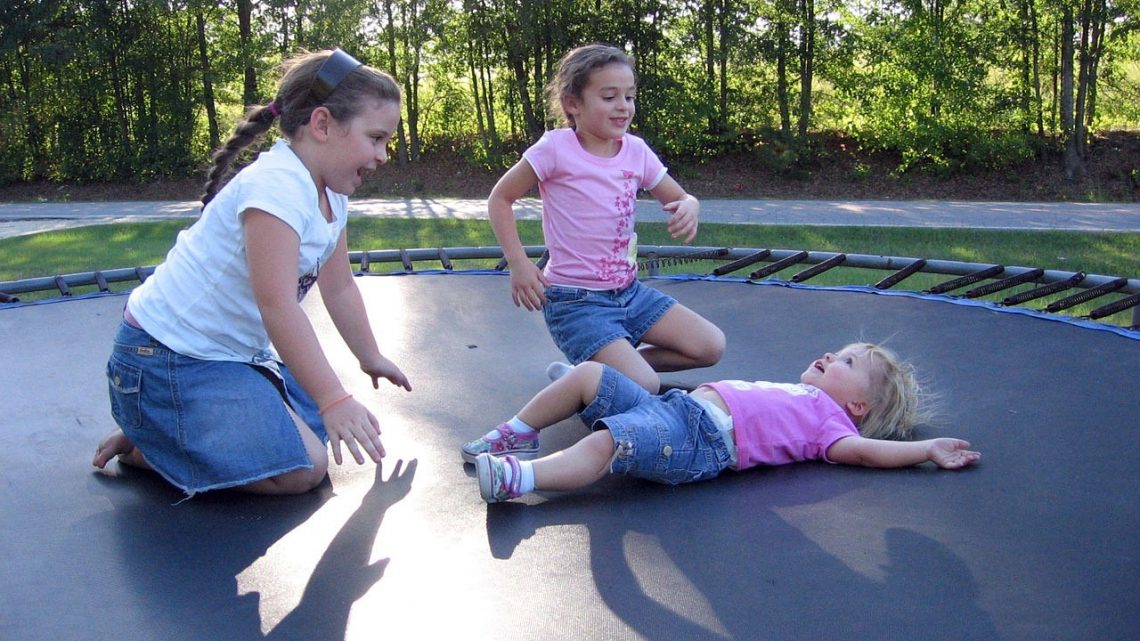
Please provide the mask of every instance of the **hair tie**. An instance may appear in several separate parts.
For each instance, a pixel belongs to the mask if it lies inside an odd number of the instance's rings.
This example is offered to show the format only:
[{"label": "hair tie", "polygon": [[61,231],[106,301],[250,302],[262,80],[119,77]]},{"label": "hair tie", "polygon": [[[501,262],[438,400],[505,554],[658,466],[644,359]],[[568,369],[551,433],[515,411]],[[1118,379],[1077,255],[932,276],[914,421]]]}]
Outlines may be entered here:
[{"label": "hair tie", "polygon": [[280,116],[280,109],[276,102],[277,101],[272,101],[265,106],[272,116],[276,118]]}]

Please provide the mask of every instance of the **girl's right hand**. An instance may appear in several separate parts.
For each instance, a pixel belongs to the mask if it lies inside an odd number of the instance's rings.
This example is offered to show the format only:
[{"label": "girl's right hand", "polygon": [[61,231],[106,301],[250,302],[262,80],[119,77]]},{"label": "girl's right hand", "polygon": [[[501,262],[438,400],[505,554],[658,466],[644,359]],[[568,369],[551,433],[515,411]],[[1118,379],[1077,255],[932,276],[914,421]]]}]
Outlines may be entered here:
[{"label": "girl's right hand", "polygon": [[323,415],[324,424],[335,461],[338,465],[342,464],[341,443],[345,444],[357,464],[364,464],[364,458],[360,450],[361,447],[374,462],[379,462],[386,453],[380,439],[379,423],[373,414],[362,404],[354,398],[349,398],[328,408]]},{"label": "girl's right hand", "polygon": [[527,259],[510,265],[510,280],[512,292],[512,299],[516,307],[523,306],[529,311],[537,311],[546,303],[545,288],[550,285],[542,272],[534,263]]}]

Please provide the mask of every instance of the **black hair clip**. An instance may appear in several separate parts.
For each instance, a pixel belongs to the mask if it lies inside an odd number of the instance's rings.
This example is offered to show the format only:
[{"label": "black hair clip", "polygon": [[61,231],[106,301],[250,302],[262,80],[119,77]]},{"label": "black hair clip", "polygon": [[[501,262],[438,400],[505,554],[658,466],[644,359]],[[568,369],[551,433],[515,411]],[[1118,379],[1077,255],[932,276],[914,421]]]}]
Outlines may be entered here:
[{"label": "black hair clip", "polygon": [[362,63],[349,54],[337,47],[319,67],[310,90],[311,95],[315,98],[318,103],[323,103],[335,89],[349,74],[362,65]]}]

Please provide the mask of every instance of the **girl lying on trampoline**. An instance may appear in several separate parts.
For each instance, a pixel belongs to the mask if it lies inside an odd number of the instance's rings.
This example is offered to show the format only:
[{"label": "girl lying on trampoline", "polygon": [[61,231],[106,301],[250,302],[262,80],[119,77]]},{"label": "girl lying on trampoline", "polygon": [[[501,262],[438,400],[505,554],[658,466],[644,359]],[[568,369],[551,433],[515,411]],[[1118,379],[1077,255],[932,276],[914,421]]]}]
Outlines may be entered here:
[{"label": "girl lying on trampoline", "polygon": [[[481,495],[488,503],[510,500],[536,490],[570,490],[585,487],[613,471],[672,485],[710,479],[726,469],[741,470],[760,465],[777,465],[810,460],[882,468],[911,466],[930,461],[945,469],[963,468],[981,458],[963,439],[941,438],[917,441],[882,440],[907,438],[922,417],[921,394],[911,367],[882,346],[857,342],[813,361],[801,375],[799,385],[728,380],[704,384],[690,392],[674,389],[655,396],[616,370],[595,362],[584,362],[537,394],[516,416],[493,431],[499,438],[481,437],[462,446],[463,459],[475,464]],[[531,462],[527,460],[539,452],[538,431],[577,413],[593,433],[569,448]]]}]

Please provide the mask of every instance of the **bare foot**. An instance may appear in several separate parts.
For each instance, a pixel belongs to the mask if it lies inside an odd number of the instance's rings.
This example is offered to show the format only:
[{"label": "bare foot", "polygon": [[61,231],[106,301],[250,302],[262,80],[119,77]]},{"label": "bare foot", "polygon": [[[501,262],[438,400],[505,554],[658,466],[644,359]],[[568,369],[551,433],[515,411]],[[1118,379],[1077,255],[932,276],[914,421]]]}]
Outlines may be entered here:
[{"label": "bare foot", "polygon": [[135,448],[134,444],[128,439],[121,429],[116,429],[110,433],[101,441],[97,447],[96,453],[92,462],[94,466],[101,469],[104,468],[109,461],[116,456],[124,456],[130,454]]}]

